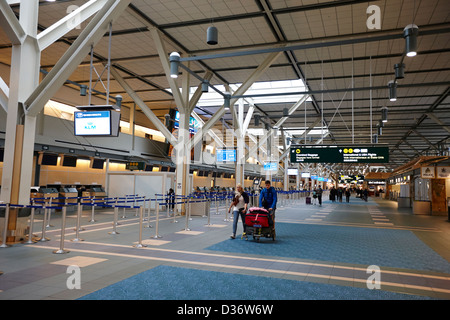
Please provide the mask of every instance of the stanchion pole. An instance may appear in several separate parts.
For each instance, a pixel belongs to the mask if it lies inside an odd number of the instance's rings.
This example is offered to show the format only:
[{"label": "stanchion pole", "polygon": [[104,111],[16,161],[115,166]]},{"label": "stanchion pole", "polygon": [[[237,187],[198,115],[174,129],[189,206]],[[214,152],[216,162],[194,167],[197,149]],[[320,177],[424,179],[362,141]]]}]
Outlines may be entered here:
[{"label": "stanchion pole", "polygon": [[55,227],[52,225],[50,225],[51,215],[52,199],[52,197],[50,197],[49,206],[50,207],[46,210],[48,210],[48,213],[47,218],[48,216],[47,222],[47,226],[46,226],[47,228],[51,227]]},{"label": "stanchion pole", "polygon": [[94,223],[92,222],[96,222],[95,218],[94,214],[95,216],[95,195],[92,199],[91,204],[92,204],[91,215],[91,220],[88,222]]},{"label": "stanchion pole", "polygon": [[147,220],[147,225],[143,227],[148,228],[152,228],[152,226],[150,224],[150,218],[151,202],[151,198],[147,200],[149,201],[148,205],[148,209]]},{"label": "stanchion pole", "polygon": [[46,230],[46,224],[47,214],[47,210],[46,205],[44,200],[44,205],[43,210],[44,208],[44,214],[42,227],[42,231],[41,238],[37,241],[44,242],[49,241],[50,239],[46,237],[45,238]]},{"label": "stanchion pole", "polygon": [[[228,209],[227,205],[228,203],[226,202],[226,198],[225,200],[225,213],[226,215],[224,220],[223,221],[227,222],[231,220],[228,218],[228,211],[227,207]],[[227,198],[227,197],[228,196],[224,197]]]},{"label": "stanchion pole", "polygon": [[113,230],[110,232],[107,233],[114,235],[118,234],[120,233],[116,231],[117,222],[118,216],[118,208],[115,204],[114,207],[114,213]]},{"label": "stanchion pole", "polygon": [[190,230],[188,226],[188,221],[190,213],[190,200],[188,197],[187,200],[188,204],[187,207],[185,202],[185,206],[187,209],[185,215],[186,213],[186,218],[185,229],[183,230],[187,231],[191,231]]},{"label": "stanchion pole", "polygon": [[208,220],[207,224],[204,224],[208,226],[211,225],[210,220],[210,201],[208,198],[206,204],[207,210],[207,214]]},{"label": "stanchion pole", "polygon": [[33,239],[33,233],[34,217],[35,213],[34,202],[33,200],[31,211],[30,222],[29,229],[28,240],[25,242],[24,243],[28,244],[32,244],[38,242],[34,240]]},{"label": "stanchion pole", "polygon": [[[178,223],[178,221],[176,219],[176,213],[174,209],[173,217],[173,221],[170,222],[174,223]],[[168,202],[166,202],[167,206],[166,204],[167,208],[167,217],[169,217]]]},{"label": "stanchion pole", "polygon": [[62,209],[62,221],[61,230],[60,249],[58,250],[54,250],[53,253],[56,254],[65,254],[70,252],[69,250],[65,250],[64,247],[65,230],[66,220],[66,213],[67,209],[64,205]]},{"label": "stanchion pole", "polygon": [[141,205],[139,208],[139,239],[138,244],[134,245],[135,248],[139,248],[146,247],[148,246],[144,244],[142,244],[142,239],[143,221],[143,208]]},{"label": "stanchion pole", "polygon": [[75,242],[84,241],[84,240],[79,238],[79,231],[81,230],[80,226],[81,220],[81,214],[82,210],[81,208],[81,204],[79,201],[77,204],[77,217],[76,230],[75,228],[76,233],[76,237],[70,241]]},{"label": "stanchion pole", "polygon": [[6,244],[7,235],[9,218],[10,204],[6,204],[5,211],[5,215],[4,228],[2,238],[2,245],[0,245],[0,248],[6,248],[10,247],[10,246]]},{"label": "stanchion pole", "polygon": [[157,238],[161,238],[163,237],[158,234],[159,228],[159,203],[157,198],[156,201],[156,219],[155,236],[152,238],[159,239]]}]

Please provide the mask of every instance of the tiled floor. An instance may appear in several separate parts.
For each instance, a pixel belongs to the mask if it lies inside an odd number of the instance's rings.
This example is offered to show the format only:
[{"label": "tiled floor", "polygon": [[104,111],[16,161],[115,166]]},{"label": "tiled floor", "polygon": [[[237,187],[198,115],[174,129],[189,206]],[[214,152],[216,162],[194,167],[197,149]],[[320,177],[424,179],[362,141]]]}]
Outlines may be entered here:
[{"label": "tiled floor", "polygon": [[[207,225],[208,218],[196,216],[187,221],[185,217],[177,217],[178,223],[164,213],[160,216],[158,233],[155,227],[155,212],[151,214],[150,228],[143,228],[142,248],[134,247],[139,241],[139,218],[130,211],[117,227],[118,234],[108,234],[112,231],[113,211],[104,209],[96,212],[96,223],[89,223],[91,210],[83,211],[81,237],[85,241],[73,242],[76,219],[72,213],[67,219],[64,248],[71,252],[64,254],[53,254],[60,247],[60,213],[52,214],[52,223],[55,227],[48,228],[46,235],[51,241],[32,244],[16,244],[9,248],[0,249],[0,269],[4,274],[0,276],[0,300],[33,299],[77,299],[159,266],[171,266],[229,274],[239,274],[297,281],[309,284],[328,285],[341,296],[345,296],[345,288],[354,287],[368,290],[367,281],[372,273],[369,264],[360,262],[357,258],[369,256],[365,248],[372,248],[371,264],[380,267],[381,291],[442,299],[450,299],[450,250],[450,223],[442,216],[415,216],[404,209],[399,210],[394,202],[371,198],[367,203],[353,197],[349,204],[324,201],[323,206],[305,205],[303,199],[290,201],[277,209],[277,240],[264,239],[258,244],[252,240],[229,239],[233,222],[225,220],[225,206],[221,206],[217,216],[215,206],[210,217],[211,225]],[[437,261],[436,265],[427,265],[420,261],[414,261],[406,267],[402,265],[410,256],[401,254],[401,250],[412,238],[416,244],[415,249]],[[80,289],[68,289],[68,283],[74,275],[67,268],[74,265],[80,268]],[[322,245],[316,255],[308,255],[309,251],[301,246],[311,241],[309,246]],[[34,228],[36,236],[40,236],[42,224],[42,215],[37,215]],[[381,238],[388,233],[396,243],[389,242],[369,243]],[[293,243],[300,243],[295,249],[288,246]],[[297,250],[293,255],[282,250]],[[319,237],[332,237],[329,242]],[[238,233],[243,231],[239,220]],[[360,242],[352,246],[352,241]],[[306,236],[319,238],[300,238]],[[296,234],[295,229],[303,233]]]}]

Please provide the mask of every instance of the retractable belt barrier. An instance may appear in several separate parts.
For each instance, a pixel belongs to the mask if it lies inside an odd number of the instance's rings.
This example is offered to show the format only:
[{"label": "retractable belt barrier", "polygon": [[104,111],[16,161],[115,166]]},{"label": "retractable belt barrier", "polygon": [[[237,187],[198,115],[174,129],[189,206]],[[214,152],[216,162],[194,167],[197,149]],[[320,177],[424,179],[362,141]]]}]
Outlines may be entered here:
[{"label": "retractable belt barrier", "polygon": [[[189,226],[192,213],[192,205],[198,203],[205,203],[203,217],[208,219],[207,226],[211,225],[211,206],[214,202],[215,214],[219,214],[219,203],[225,207],[225,221],[229,221],[227,209],[234,196],[234,192],[224,191],[197,192],[187,195],[163,194],[155,194],[153,198],[139,195],[127,195],[123,197],[45,197],[30,199],[30,205],[0,204],[0,207],[5,207],[5,221],[0,248],[11,247],[6,244],[7,227],[11,208],[31,208],[28,239],[25,243],[30,244],[51,240],[46,235],[46,228],[50,226],[51,209],[62,210],[60,248],[52,252],[56,254],[64,254],[70,252],[64,248],[66,217],[67,208],[71,206],[77,206],[76,235],[72,242],[84,241],[79,238],[79,232],[84,230],[81,225],[82,206],[92,207],[91,222],[95,222],[95,207],[114,208],[114,218],[112,231],[107,233],[114,235],[118,235],[116,227],[121,224],[118,221],[118,211],[121,207],[124,211],[123,218],[125,218],[125,209],[136,209],[135,216],[139,216],[139,238],[137,244],[133,245],[136,249],[147,246],[142,241],[142,231],[145,219],[147,223],[146,228],[154,228],[150,225],[151,207],[151,202],[154,202],[155,214],[155,234],[150,238],[157,239],[162,237],[159,233],[160,211],[162,206],[166,207],[167,218],[171,217],[169,213],[170,206],[174,209],[172,222],[176,223],[177,212],[174,205],[184,205],[185,211],[185,231],[190,231]],[[284,205],[290,204],[309,193],[307,190],[291,190],[289,191],[277,191],[279,201]],[[41,237],[33,239],[33,230],[35,213],[36,209],[44,210]],[[251,206],[259,206],[259,193],[250,192]],[[143,217],[147,208],[147,218]]]}]

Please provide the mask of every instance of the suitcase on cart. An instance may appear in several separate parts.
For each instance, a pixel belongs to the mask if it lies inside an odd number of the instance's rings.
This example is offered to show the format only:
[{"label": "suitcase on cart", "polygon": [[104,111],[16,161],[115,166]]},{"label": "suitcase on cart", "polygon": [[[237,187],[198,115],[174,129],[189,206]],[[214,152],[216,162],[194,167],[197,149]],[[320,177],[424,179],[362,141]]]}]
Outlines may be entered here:
[{"label": "suitcase on cart", "polygon": [[311,197],[306,197],[306,203],[307,205],[311,205]]},{"label": "suitcase on cart", "polygon": [[269,225],[268,214],[263,212],[259,213],[260,212],[248,212],[245,217],[245,224],[248,226],[261,228],[262,227],[269,227]]}]

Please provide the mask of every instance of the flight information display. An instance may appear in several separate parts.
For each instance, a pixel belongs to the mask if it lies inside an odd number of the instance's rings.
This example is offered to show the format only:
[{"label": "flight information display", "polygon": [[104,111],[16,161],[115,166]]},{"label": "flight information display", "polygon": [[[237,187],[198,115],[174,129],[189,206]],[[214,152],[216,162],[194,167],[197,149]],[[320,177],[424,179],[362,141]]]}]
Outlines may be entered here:
[{"label": "flight information display", "polygon": [[343,145],[341,146],[331,145],[298,145],[290,147],[290,157],[291,163],[385,163],[389,162],[389,150],[388,146]]}]

